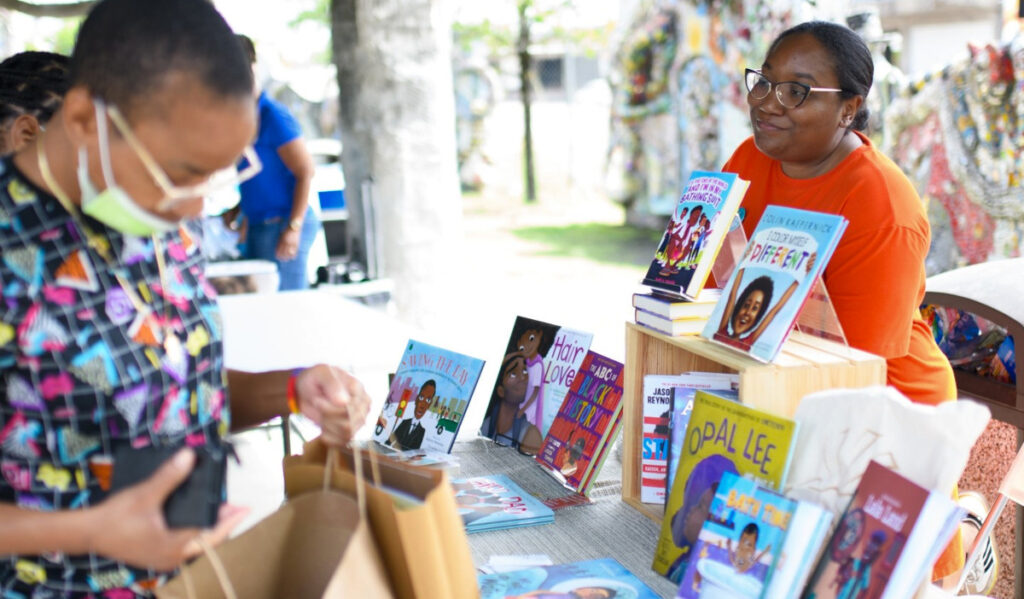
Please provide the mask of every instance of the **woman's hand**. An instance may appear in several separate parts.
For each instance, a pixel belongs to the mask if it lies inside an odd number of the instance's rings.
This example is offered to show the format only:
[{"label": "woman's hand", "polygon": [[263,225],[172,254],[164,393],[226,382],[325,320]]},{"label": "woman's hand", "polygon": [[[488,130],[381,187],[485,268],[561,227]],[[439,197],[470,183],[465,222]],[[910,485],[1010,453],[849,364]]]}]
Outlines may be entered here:
[{"label": "woman's hand", "polygon": [[98,505],[88,510],[90,520],[89,547],[92,552],[136,567],[167,571],[173,570],[186,560],[199,554],[202,549],[196,538],[200,536],[211,546],[218,544],[247,516],[248,509],[224,504],[221,508],[218,521],[214,528],[205,531],[195,528],[169,529],[164,518],[163,506],[169,496],[190,474],[195,463],[195,453],[190,449],[183,449],[177,453],[146,480],[113,495]]},{"label": "woman's hand", "polygon": [[298,252],[300,236],[300,232],[290,228],[286,228],[282,233],[279,239],[276,250],[276,256],[278,260],[285,261],[296,259]]},{"label": "woman's hand", "polygon": [[370,399],[360,381],[345,371],[329,365],[321,364],[302,371],[298,376],[295,386],[298,403],[301,412],[319,425],[325,442],[333,446],[340,446],[347,443],[364,423],[370,407]]}]

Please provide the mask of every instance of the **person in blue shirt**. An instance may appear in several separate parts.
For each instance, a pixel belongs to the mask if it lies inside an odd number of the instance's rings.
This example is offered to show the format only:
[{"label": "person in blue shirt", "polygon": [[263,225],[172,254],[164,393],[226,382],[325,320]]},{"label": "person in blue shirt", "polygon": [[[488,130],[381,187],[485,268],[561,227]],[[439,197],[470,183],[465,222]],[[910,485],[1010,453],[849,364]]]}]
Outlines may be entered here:
[{"label": "person in blue shirt", "polygon": [[[240,210],[246,221],[244,258],[268,260],[276,262],[280,279],[279,290],[307,289],[309,281],[307,270],[309,252],[321,224],[308,204],[314,170],[313,160],[303,140],[300,126],[284,105],[273,99],[263,90],[259,90],[258,107],[259,128],[254,147],[263,167],[258,175],[240,185]],[[238,39],[252,66],[256,64],[256,55],[253,43],[247,36],[237,35]]]}]

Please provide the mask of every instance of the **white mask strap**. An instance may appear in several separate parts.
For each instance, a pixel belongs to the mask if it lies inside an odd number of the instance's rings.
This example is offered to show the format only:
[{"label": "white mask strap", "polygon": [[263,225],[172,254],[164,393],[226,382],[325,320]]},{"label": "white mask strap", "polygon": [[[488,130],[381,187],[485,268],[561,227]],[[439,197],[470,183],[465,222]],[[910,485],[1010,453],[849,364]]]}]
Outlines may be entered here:
[{"label": "white mask strap", "polygon": [[103,101],[98,98],[94,98],[94,108],[96,113],[99,143],[99,150],[101,167],[104,177],[105,183],[108,187],[115,184],[110,160],[109,143],[109,136],[106,112],[106,107]]}]

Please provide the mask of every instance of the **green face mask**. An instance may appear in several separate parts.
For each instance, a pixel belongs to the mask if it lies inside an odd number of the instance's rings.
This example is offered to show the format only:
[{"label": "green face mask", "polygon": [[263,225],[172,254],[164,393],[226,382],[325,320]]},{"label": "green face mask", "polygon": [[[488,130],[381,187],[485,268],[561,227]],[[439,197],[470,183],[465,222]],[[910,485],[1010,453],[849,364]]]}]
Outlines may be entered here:
[{"label": "green face mask", "polygon": [[172,231],[178,228],[178,223],[160,218],[147,212],[131,199],[125,190],[115,183],[110,163],[107,123],[107,118],[100,102],[95,102],[99,143],[100,161],[106,187],[102,192],[98,191],[91,181],[88,170],[88,156],[84,147],[79,149],[77,175],[81,196],[81,208],[82,212],[113,229],[124,234],[143,237]]}]

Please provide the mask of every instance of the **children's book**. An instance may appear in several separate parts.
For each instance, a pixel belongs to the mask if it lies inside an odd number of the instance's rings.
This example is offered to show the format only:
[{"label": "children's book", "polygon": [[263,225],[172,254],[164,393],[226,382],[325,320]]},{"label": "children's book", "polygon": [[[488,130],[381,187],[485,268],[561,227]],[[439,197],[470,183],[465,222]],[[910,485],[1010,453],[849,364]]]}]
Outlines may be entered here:
[{"label": "children's book", "polygon": [[535,460],[573,491],[586,495],[589,489],[584,483],[592,480],[591,471],[599,462],[603,452],[614,440],[611,434],[619,432],[615,425],[621,414],[623,367],[621,363],[592,351],[588,351],[570,387]]},{"label": "children's book", "polygon": [[578,331],[519,316],[515,321],[480,432],[502,444],[518,447],[523,453],[534,455],[539,452],[542,443],[591,344],[592,334]]},{"label": "children's book", "polygon": [[[706,376],[701,380],[691,385],[674,389],[672,397],[670,423],[670,437],[668,449],[668,466],[666,480],[666,493],[671,490],[679,465],[679,460],[683,450],[683,441],[693,406],[696,390],[701,389],[716,396],[735,401],[739,400],[738,386],[739,382],[739,375],[723,374],[716,374],[715,377]],[[701,373],[707,375],[711,373]]]},{"label": "children's book", "polygon": [[763,599],[797,599],[805,587],[827,537],[834,517],[831,511],[818,504],[803,500],[798,500],[786,531],[781,553],[776,563],[768,585],[762,594]]},{"label": "children's book", "polygon": [[856,597],[866,599],[911,597],[929,572],[932,565],[953,535],[964,512],[951,498],[948,492],[932,491],[919,486],[903,476],[875,461],[870,461],[849,505],[841,516],[804,596],[813,599]]},{"label": "children's book", "polygon": [[373,437],[376,442],[400,450],[420,449],[440,453],[450,453],[484,365],[482,360],[410,339],[391,383],[388,395],[377,422]]},{"label": "children's book", "polygon": [[762,487],[751,479],[727,471],[722,476],[709,508],[708,515],[700,530],[691,559],[683,576],[676,597],[680,599],[696,599],[714,594],[741,599],[758,599],[781,554],[784,536],[796,506],[796,501]]},{"label": "children's book", "polygon": [[454,480],[452,481],[457,507],[468,533],[544,524],[554,522],[554,512],[538,499],[528,493],[506,475],[490,475]]},{"label": "children's book", "polygon": [[701,290],[697,298],[691,301],[656,292],[652,293],[633,293],[633,307],[669,320],[676,320],[688,318],[707,318],[710,314],[721,295],[721,290],[705,288]]},{"label": "children's book", "polygon": [[707,318],[698,316],[671,320],[645,311],[641,309],[635,309],[635,322],[640,325],[663,334],[671,336],[699,335],[706,326]]},{"label": "children's book", "polygon": [[482,599],[534,598],[541,599],[613,598],[644,599],[660,599],[659,595],[613,558],[604,558],[550,566],[541,566],[508,572],[479,575],[478,580]]},{"label": "children's book", "polygon": [[[719,373],[707,373],[707,377],[699,373],[686,373],[678,375],[665,375],[649,374],[644,376],[643,383],[644,408],[643,413],[641,471],[641,502],[664,505],[667,486],[666,481],[669,475],[669,447],[672,416],[673,393],[676,388],[687,388],[692,391],[698,388],[710,389],[723,388],[727,389],[738,382],[738,375],[719,375]],[[684,413],[688,420],[689,409]],[[682,420],[682,425],[684,429],[686,420]]]},{"label": "children's book", "polygon": [[678,583],[690,559],[702,525],[707,516],[711,501],[723,474],[729,472],[750,477],[767,488],[778,491],[785,480],[798,427],[798,422],[756,409],[699,389],[695,395],[693,406],[684,436],[678,469],[666,503],[666,510],[652,566],[655,571]]},{"label": "children's book", "polygon": [[659,290],[691,299],[697,298],[707,279],[726,234],[732,224],[749,183],[732,173],[701,171],[692,171],[644,279],[643,284]]},{"label": "children's book", "polygon": [[723,289],[723,294],[711,314],[702,335],[717,342],[744,352],[760,361],[769,362],[774,359],[790,331],[802,306],[828,262],[847,224],[843,216],[769,205],[748,242],[743,255]]}]

